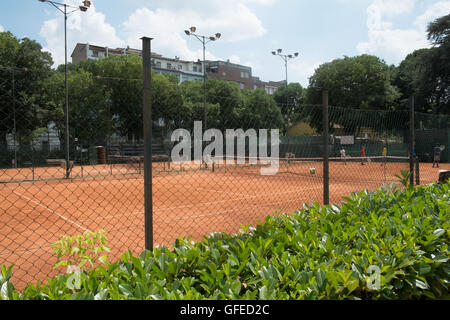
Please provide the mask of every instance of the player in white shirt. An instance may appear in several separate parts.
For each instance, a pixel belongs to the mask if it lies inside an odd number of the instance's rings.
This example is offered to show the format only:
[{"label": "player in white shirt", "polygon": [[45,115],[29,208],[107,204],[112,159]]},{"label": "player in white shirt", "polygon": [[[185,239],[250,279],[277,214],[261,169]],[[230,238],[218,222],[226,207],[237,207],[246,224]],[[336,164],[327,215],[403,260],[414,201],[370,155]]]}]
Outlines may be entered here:
[{"label": "player in white shirt", "polygon": [[343,160],[345,166],[346,164],[346,156],[344,147],[342,145],[340,152],[341,160]]}]

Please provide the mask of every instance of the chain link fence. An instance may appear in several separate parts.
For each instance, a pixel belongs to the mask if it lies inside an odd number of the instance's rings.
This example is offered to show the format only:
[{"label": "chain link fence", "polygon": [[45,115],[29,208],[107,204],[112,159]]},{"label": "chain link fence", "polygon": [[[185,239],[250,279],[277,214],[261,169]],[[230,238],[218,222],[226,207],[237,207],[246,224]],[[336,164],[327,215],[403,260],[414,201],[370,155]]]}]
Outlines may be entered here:
[{"label": "chain link fence", "polygon": [[[338,203],[352,192],[378,189],[381,185],[399,181],[394,175],[410,168],[409,111],[363,110],[328,107],[329,137],[326,147],[323,137],[323,106],[301,105],[296,118],[287,120],[273,100],[261,91],[241,91],[238,86],[220,86],[220,82],[208,83],[207,104],[203,105],[203,92],[194,84],[179,84],[161,79],[153,83],[152,108],[152,217],[154,245],[170,245],[177,237],[189,237],[198,240],[212,232],[238,233],[242,225],[254,225],[269,215],[292,212],[314,202],[323,203],[324,181],[324,149],[328,147],[330,203]],[[138,254],[145,249],[144,166],[144,144],[142,106],[142,80],[101,77],[85,73],[69,76],[69,146],[65,146],[66,134],[63,74],[57,74],[43,82],[40,75],[29,70],[0,68],[0,264],[15,265],[14,282],[19,287],[55,274],[51,244],[62,234],[73,235],[87,231],[106,230],[112,260],[128,249]],[[449,118],[415,113],[416,154],[420,183],[431,183],[437,180],[439,169],[449,169],[450,152],[447,146],[450,139]],[[272,164],[263,160],[278,155],[277,167],[271,174],[262,175],[262,169],[271,168]],[[434,148],[438,143],[441,147],[440,168],[433,168]],[[211,150],[212,158],[193,159],[199,150]],[[206,106],[207,129],[217,129],[221,137],[208,134],[203,125]],[[182,138],[176,131],[181,128],[189,133]],[[241,128],[243,135],[230,136],[230,129],[235,133]],[[173,154],[178,154],[184,162],[174,162]],[[177,147],[184,142],[187,147],[178,152]],[[69,148],[70,159],[65,158],[65,149]],[[200,128],[200,136],[196,135],[196,129]],[[233,156],[227,158],[227,149]],[[272,149],[274,142],[279,150]],[[31,90],[35,85],[41,90]]]}]

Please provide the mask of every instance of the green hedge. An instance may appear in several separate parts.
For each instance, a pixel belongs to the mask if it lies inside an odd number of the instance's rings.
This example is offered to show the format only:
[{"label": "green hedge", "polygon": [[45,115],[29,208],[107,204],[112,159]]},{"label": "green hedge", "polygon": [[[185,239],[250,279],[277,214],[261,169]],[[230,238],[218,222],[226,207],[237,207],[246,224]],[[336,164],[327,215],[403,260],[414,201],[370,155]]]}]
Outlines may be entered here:
[{"label": "green hedge", "polygon": [[145,251],[137,257],[128,252],[124,253],[120,261],[95,268],[69,274],[63,274],[38,285],[30,284],[21,292],[17,292],[9,281],[12,269],[3,267],[0,280],[1,296],[5,299],[449,299],[450,266],[449,262],[450,184],[437,184],[415,188],[384,187],[373,193],[364,192],[350,195],[342,205],[321,207],[315,203],[293,214],[269,217],[255,228],[244,227],[239,235],[211,234],[200,242],[192,242],[187,239],[178,239],[172,249],[157,247],[153,252]]}]

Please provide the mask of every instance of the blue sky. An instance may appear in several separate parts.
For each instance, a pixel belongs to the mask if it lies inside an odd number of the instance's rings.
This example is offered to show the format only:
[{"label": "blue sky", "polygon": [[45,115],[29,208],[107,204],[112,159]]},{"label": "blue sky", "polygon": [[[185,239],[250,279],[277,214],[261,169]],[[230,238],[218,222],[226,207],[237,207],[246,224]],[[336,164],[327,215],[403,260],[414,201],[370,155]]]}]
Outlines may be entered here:
[{"label": "blue sky", "polygon": [[[207,45],[207,58],[226,60],[252,66],[254,75],[265,81],[276,81],[285,79],[284,64],[280,57],[272,56],[271,51],[282,48],[285,53],[299,52],[301,56],[289,62],[289,82],[299,82],[304,86],[308,86],[308,79],[319,65],[344,56],[353,56],[365,53],[377,55],[389,64],[398,64],[409,53],[419,48],[430,47],[426,37],[426,25],[436,18],[450,13],[450,0],[190,0],[92,0],[93,6],[85,13],[78,12],[69,17],[68,28],[69,62],[71,52],[77,42],[88,43],[114,48],[128,46],[141,49],[140,36],[153,36],[152,50],[169,57],[178,56],[183,59],[194,60],[202,57],[201,43],[193,37],[186,36],[183,31],[191,26],[196,26],[198,33],[208,36],[220,31],[222,38],[218,41]],[[19,38],[28,37],[41,43],[45,49],[51,52],[57,65],[64,62],[64,41],[63,16],[54,7],[36,0],[0,0],[0,30],[9,30]],[[70,4],[80,4],[82,0],[65,0]]]}]

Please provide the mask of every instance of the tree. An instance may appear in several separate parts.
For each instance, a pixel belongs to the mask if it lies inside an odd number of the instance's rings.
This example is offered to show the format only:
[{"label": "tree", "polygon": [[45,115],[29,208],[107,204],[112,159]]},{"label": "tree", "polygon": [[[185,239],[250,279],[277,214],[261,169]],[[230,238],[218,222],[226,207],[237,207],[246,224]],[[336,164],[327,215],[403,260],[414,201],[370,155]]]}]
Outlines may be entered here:
[{"label": "tree", "polygon": [[450,14],[437,19],[428,25],[428,39],[433,44],[433,48],[417,50],[407,56],[399,65],[394,83],[402,91],[401,104],[406,109],[407,98],[414,93],[416,110],[417,111],[428,113],[450,113],[450,39],[448,36],[450,32]]},{"label": "tree", "polygon": [[240,121],[243,125],[243,129],[249,129],[251,128],[256,130],[263,129],[277,129],[284,130],[285,126],[285,122],[280,108],[272,97],[264,91],[260,89],[249,91],[245,91],[245,106],[242,112]]},{"label": "tree", "polygon": [[421,82],[424,87],[427,84],[432,86],[428,97],[428,101],[434,113],[443,113],[450,114],[450,40],[449,36],[450,32],[450,14],[439,18],[429,24],[427,29],[428,35],[428,40],[430,40],[434,46],[430,51],[429,60],[429,67],[424,74]]},{"label": "tree", "polygon": [[282,86],[274,93],[273,98],[276,102],[279,107],[287,125],[289,125],[296,121],[296,117],[300,111],[300,107],[303,102],[304,98],[304,90],[302,86],[298,83],[290,83],[288,86],[284,85]]},{"label": "tree", "polygon": [[428,97],[432,88],[433,84],[424,82],[423,75],[430,67],[430,53],[431,49],[419,49],[408,55],[400,64],[397,69],[396,75],[393,84],[398,87],[401,94],[399,98],[399,107],[402,109],[408,109],[408,99],[411,95],[415,94],[415,110],[421,112],[432,112],[431,107],[428,102]]},{"label": "tree", "polygon": [[322,89],[328,89],[330,104],[337,107],[375,110],[382,109],[392,109],[399,95],[398,89],[391,85],[391,69],[384,61],[375,56],[367,55],[352,57],[345,57],[342,59],[337,59],[321,65],[310,79],[306,102],[309,104],[322,104]]},{"label": "tree", "polygon": [[26,143],[31,142],[36,130],[40,127],[38,112],[46,104],[42,99],[41,90],[42,84],[52,72],[51,67],[53,63],[51,56],[48,52],[43,52],[40,44],[27,38],[19,39],[9,32],[0,32],[0,115],[2,120],[0,122],[0,144],[6,145],[6,137],[8,133],[12,133],[14,129],[14,122],[16,125],[16,138]]},{"label": "tree", "polygon": [[[92,73],[98,84],[102,86],[105,93],[109,98],[110,111],[115,120],[117,130],[120,135],[127,136],[129,140],[135,139],[139,141],[143,136],[142,93],[142,58],[137,55],[122,55],[109,57],[98,61],[83,61],[76,68],[79,70],[87,70]],[[152,106],[153,132],[155,137],[161,135],[165,136],[170,129],[175,125],[182,124],[185,118],[181,119],[180,116],[184,116],[182,95],[176,77],[152,73]],[[161,119],[165,125],[160,127]]]},{"label": "tree", "polygon": [[439,46],[444,45],[448,45],[450,41],[449,34],[450,36],[450,13],[437,19],[429,24],[427,28],[428,35],[428,39],[435,45]]},{"label": "tree", "polygon": [[[240,119],[242,111],[244,107],[244,94],[236,83],[213,79],[208,79],[206,85],[206,94],[207,110],[214,110],[214,105],[219,105],[219,113],[217,118],[212,118],[208,113],[207,118],[207,124],[208,128],[216,128],[222,130],[233,128],[237,128],[241,126]],[[185,101],[197,106],[203,105],[203,83],[196,81],[189,81],[181,84],[184,102]],[[203,116],[197,120],[203,121]]]},{"label": "tree", "polygon": [[[69,118],[70,140],[77,138],[80,144],[87,146],[104,142],[113,131],[113,125],[108,103],[109,97],[105,95],[103,88],[96,83],[92,75],[88,72],[84,70],[79,70],[75,72],[72,71],[68,73],[69,95]],[[59,130],[61,135],[61,141],[65,141],[63,136],[65,133],[64,126],[65,126],[63,109],[65,104],[64,85],[65,78],[64,73],[57,72],[49,78],[45,86],[46,97],[48,101],[46,119],[46,123],[54,123]]]}]

